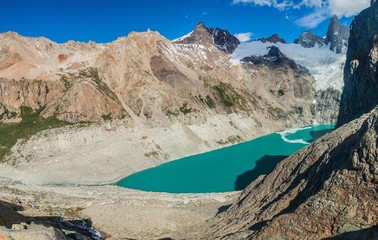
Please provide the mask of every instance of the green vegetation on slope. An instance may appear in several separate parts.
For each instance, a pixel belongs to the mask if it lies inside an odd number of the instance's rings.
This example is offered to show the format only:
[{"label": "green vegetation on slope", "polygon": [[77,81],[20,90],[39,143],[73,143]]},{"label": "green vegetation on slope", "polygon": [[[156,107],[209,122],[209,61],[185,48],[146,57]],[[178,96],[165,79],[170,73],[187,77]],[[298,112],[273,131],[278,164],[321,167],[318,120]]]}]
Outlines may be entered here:
[{"label": "green vegetation on slope", "polygon": [[59,120],[54,117],[44,118],[40,115],[43,110],[43,108],[34,111],[28,107],[21,107],[21,116],[22,120],[18,123],[4,124],[6,123],[0,123],[0,162],[4,161],[4,157],[9,153],[11,148],[16,144],[17,140],[22,139],[26,140],[35,134],[41,131],[53,128],[55,128],[67,125],[71,125],[71,123]]}]

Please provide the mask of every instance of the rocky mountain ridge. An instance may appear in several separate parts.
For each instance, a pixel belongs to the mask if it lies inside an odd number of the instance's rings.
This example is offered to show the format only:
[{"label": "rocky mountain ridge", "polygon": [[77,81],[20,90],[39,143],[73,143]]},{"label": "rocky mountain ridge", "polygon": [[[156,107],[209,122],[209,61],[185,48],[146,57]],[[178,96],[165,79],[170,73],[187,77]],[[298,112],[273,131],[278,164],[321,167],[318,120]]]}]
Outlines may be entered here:
[{"label": "rocky mountain ridge", "polygon": [[331,19],[328,28],[327,32],[324,38],[314,34],[312,30],[306,31],[299,36],[300,37],[293,42],[299,44],[306,48],[312,48],[316,46],[319,47],[325,46],[329,46],[330,50],[338,54],[345,53],[348,46],[349,33],[349,29],[344,25],[340,24],[338,17],[335,14]]},{"label": "rocky mountain ridge", "polygon": [[278,34],[273,34],[272,36],[265,38],[260,38],[255,41],[260,41],[264,43],[281,43],[286,44],[287,42],[282,38],[280,38]]},{"label": "rocky mountain ridge", "polygon": [[299,44],[304,47],[306,48],[321,47],[325,44],[324,40],[325,39],[314,34],[312,30],[310,30],[303,32],[299,37],[299,38],[294,41],[294,43]]}]

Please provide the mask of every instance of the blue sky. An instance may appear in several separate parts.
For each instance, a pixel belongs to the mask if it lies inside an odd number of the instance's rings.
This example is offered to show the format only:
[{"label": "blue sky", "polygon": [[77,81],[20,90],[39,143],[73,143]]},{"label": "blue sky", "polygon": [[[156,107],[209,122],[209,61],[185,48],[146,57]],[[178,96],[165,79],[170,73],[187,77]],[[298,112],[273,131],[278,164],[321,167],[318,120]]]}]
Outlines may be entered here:
[{"label": "blue sky", "polygon": [[23,0],[1,0],[0,5],[0,32],[14,31],[26,36],[43,36],[60,43],[72,40],[86,42],[90,40],[97,42],[110,42],[121,36],[127,36],[130,31],[145,31],[149,28],[158,31],[167,38],[172,39],[182,36],[189,32],[201,21],[209,27],[218,27],[229,30],[232,34],[243,33],[250,33],[252,39],[269,36],[273,33],[277,33],[291,43],[303,31],[312,28],[318,34],[322,36],[326,32],[329,20],[333,14],[337,14],[341,19],[342,23],[349,25],[354,15],[369,5],[370,0],[182,0],[142,0],[138,1],[130,0]]}]

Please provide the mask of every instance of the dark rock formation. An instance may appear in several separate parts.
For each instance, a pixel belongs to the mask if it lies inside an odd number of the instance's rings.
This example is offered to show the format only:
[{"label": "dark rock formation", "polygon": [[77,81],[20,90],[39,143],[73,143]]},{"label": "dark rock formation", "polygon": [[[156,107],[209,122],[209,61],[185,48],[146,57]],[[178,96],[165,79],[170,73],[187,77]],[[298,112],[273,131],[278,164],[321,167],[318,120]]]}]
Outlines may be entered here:
[{"label": "dark rock formation", "polygon": [[301,34],[298,39],[295,40],[294,43],[299,44],[304,47],[307,48],[312,48],[316,46],[320,47],[324,45],[325,43],[323,38],[316,35],[311,31],[313,30],[308,30],[310,31],[306,31]]},{"label": "dark rock formation", "polygon": [[214,28],[208,28],[209,32],[211,33],[214,40],[214,44],[221,50],[225,51],[227,53],[233,53],[240,43],[240,41],[236,37],[231,34],[226,30],[223,30],[218,28],[212,29]]},{"label": "dark rock formation", "polygon": [[223,30],[218,28],[207,28],[201,21],[194,29],[191,34],[181,39],[173,42],[179,44],[196,44],[211,45],[215,45],[219,49],[227,53],[232,53],[236,49],[240,42],[236,37],[230,34],[227,30]]},{"label": "dark rock formation", "polygon": [[273,35],[267,38],[261,38],[256,40],[259,41],[260,41],[264,43],[268,42],[271,43],[286,43],[286,41],[284,39],[280,38],[278,34],[273,34]]},{"label": "dark rock formation", "polygon": [[344,79],[345,85],[341,100],[340,111],[338,121],[338,127],[370,111],[378,105],[378,69],[378,41],[377,37],[378,33],[378,3],[375,1],[372,7],[361,12],[354,20],[351,27],[351,35],[349,41],[349,48],[347,54],[347,58],[344,71]]},{"label": "dark rock formation", "polygon": [[341,24],[340,24],[339,20],[337,16],[333,16],[330,23],[325,40],[325,43],[330,46],[330,50],[333,51],[338,54],[343,52],[343,49],[345,49],[348,47],[349,29],[345,26]]},{"label": "dark rock formation", "polygon": [[283,66],[288,67],[292,69],[297,73],[299,74],[304,73],[309,74],[309,72],[306,68],[299,65],[295,63],[295,61],[289,58],[278,49],[280,48],[273,46],[271,46],[267,55],[261,56],[253,56],[247,57],[241,60],[243,62],[247,63],[251,63],[255,65],[266,65],[270,67],[281,67]]}]

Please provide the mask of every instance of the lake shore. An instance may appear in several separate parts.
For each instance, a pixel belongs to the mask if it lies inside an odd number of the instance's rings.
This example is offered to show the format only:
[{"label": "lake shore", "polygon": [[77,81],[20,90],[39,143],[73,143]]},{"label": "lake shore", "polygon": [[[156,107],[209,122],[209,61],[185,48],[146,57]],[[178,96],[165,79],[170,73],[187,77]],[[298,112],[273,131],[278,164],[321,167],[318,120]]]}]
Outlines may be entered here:
[{"label": "lake shore", "polygon": [[[94,124],[84,128],[72,127],[67,127],[40,132],[26,141],[19,141],[11,150],[12,152],[5,163],[0,164],[1,176],[14,179],[26,184],[36,185],[63,184],[98,185],[113,183],[133,173],[191,155],[199,154],[250,140],[268,133],[267,128],[258,128],[253,120],[246,116],[240,116],[235,114],[211,116],[204,122],[195,123],[188,125],[177,123],[168,127],[150,128],[128,128],[123,125],[113,126],[109,124],[99,125]],[[285,127],[280,124],[272,125],[268,127],[272,131],[276,131]]]}]

